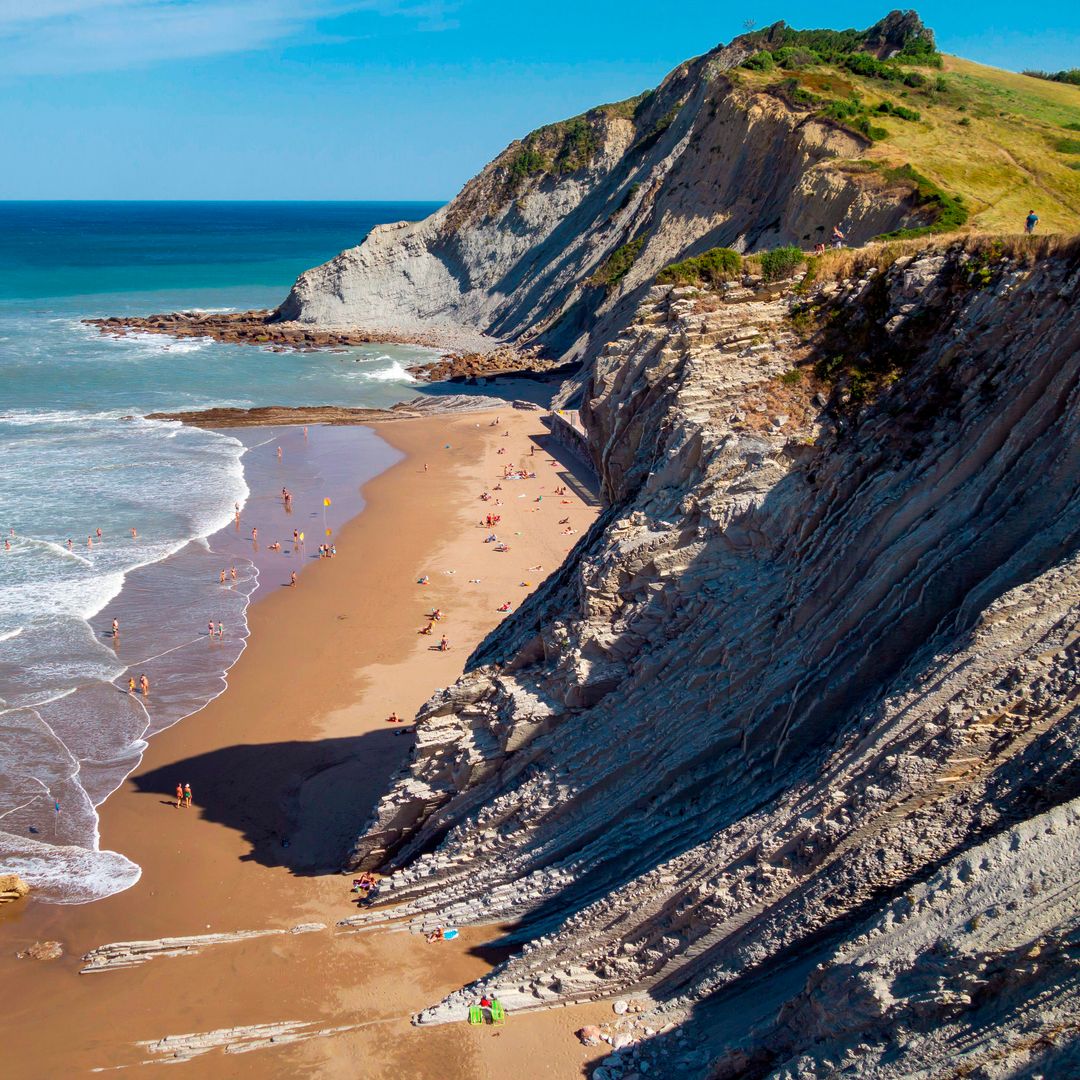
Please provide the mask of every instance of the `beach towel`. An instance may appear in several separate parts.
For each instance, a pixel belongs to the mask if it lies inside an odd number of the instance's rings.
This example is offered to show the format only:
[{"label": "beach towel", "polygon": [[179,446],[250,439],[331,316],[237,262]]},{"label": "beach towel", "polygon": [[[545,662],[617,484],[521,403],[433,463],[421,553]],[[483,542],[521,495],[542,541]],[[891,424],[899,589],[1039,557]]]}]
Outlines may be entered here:
[{"label": "beach towel", "polygon": [[492,999],[491,1010],[492,1023],[505,1023],[505,1012],[501,1002],[497,999]]},{"label": "beach towel", "polygon": [[445,929],[443,935],[443,940],[451,940],[457,937],[459,932],[458,929]]},{"label": "beach towel", "polygon": [[469,1006],[468,1019],[469,1025],[483,1025],[483,1016],[481,1007],[477,1005]]}]

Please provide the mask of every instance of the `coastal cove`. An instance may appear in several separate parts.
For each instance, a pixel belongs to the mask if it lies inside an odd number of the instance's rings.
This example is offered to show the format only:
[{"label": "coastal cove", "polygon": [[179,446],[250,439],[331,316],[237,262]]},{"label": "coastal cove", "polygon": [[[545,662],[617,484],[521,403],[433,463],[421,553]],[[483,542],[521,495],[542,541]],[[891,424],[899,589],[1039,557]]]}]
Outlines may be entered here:
[{"label": "coastal cove", "polygon": [[[281,1057],[320,1065],[320,1075],[348,1075],[358,1053],[371,1064],[363,1075],[474,1076],[505,1075],[487,1056],[521,1052],[558,1025],[560,1054],[588,1055],[568,1034],[581,1022],[577,1009],[518,1022],[495,1041],[452,1027],[422,1034],[407,1023],[410,1013],[487,970],[493,954],[476,946],[498,934],[472,930],[436,947],[396,930],[358,935],[334,931],[334,922],[349,915],[347,880],[335,872],[356,829],[409,749],[413,735],[384,722],[391,710],[408,718],[436,687],[454,681],[473,645],[503,617],[495,609],[506,599],[521,603],[528,566],[555,567],[575,540],[555,518],[569,515],[579,536],[596,512],[574,495],[568,507],[534,502],[572,475],[573,463],[554,458],[540,413],[504,411],[399,421],[378,431],[405,458],[364,485],[365,510],[335,534],[339,555],[310,566],[293,589],[266,584],[250,609],[251,639],[230,674],[228,690],[207,707],[152,739],[140,767],[102,808],[102,845],[129,853],[144,871],[132,889],[97,903],[66,908],[37,904],[0,917],[7,945],[0,967],[24,989],[8,1020],[12,1053],[34,1055],[46,1072],[122,1064],[148,1056],[136,1043],[185,1032],[287,1020],[311,1021],[324,1028],[385,1019],[384,1023],[238,1059],[214,1053],[200,1060],[200,1075],[270,1075],[284,1067]],[[326,932],[221,945],[185,959],[159,959],[137,969],[76,978],[81,954],[110,941],[287,927],[316,921]],[[475,525],[483,504],[476,496],[500,475],[507,445],[515,461],[535,445],[538,478],[507,494],[505,512],[514,537],[509,554],[495,553]],[[417,630],[432,605],[444,608],[451,651],[433,653]],[[11,954],[40,939],[63,940],[67,954],[53,965],[28,966]],[[196,809],[177,812],[168,798],[176,782],[192,783]],[[64,1014],[65,1045],[48,1047],[43,1036]],[[178,978],[200,993],[177,1000],[170,990]],[[287,456],[303,430],[293,427],[280,436]],[[309,442],[332,430],[311,428]],[[253,489],[253,500],[273,495]]]}]

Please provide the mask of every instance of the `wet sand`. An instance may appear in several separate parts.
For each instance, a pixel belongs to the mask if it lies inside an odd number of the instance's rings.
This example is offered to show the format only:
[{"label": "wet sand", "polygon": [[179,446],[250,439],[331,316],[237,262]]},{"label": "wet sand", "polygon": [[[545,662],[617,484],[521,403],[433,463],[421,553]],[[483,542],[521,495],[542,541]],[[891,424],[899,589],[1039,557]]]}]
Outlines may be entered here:
[{"label": "wet sand", "polygon": [[[122,851],[143,866],[143,877],[130,891],[74,909],[21,902],[0,912],[0,974],[9,990],[0,1027],[5,1060],[24,1076],[54,1076],[162,1059],[138,1042],[241,1025],[303,1020],[316,1028],[360,1027],[289,1046],[273,1045],[243,1055],[215,1050],[185,1066],[195,1076],[284,1076],[299,1069],[320,1076],[403,1077],[578,1076],[591,1053],[570,1037],[575,1027],[605,1011],[598,1005],[511,1018],[505,1028],[411,1028],[410,1014],[487,970],[500,955],[483,944],[498,938],[498,927],[468,929],[454,942],[428,946],[422,938],[393,928],[360,934],[334,933],[334,921],[353,913],[346,878],[335,871],[379,794],[408,752],[411,736],[384,719],[393,710],[410,717],[432,691],[455,680],[473,646],[504,617],[494,609],[507,598],[517,605],[560,561],[597,512],[573,494],[564,506],[551,490],[571,478],[569,458],[556,465],[540,449],[529,462],[538,479],[504,485],[502,508],[478,500],[510,461],[522,462],[532,444],[550,446],[539,413],[502,409],[502,427],[488,427],[492,413],[398,422],[379,433],[407,457],[364,487],[365,511],[336,534],[339,556],[310,565],[294,588],[266,580],[248,614],[252,635],[222,697],[154,739],[140,767],[102,809],[102,846]],[[156,959],[138,968],[78,976],[80,954],[115,941],[326,922],[327,931],[219,945],[194,956]],[[429,651],[434,639],[416,634],[432,605],[443,608],[450,652]],[[60,939],[67,953],[58,961],[14,960],[13,953],[38,939]],[[476,521],[490,510],[504,514],[498,531],[512,543],[511,553],[497,554]],[[177,782],[192,783],[194,809],[176,811],[169,798]],[[564,535],[557,519],[569,515],[576,535]]]}]

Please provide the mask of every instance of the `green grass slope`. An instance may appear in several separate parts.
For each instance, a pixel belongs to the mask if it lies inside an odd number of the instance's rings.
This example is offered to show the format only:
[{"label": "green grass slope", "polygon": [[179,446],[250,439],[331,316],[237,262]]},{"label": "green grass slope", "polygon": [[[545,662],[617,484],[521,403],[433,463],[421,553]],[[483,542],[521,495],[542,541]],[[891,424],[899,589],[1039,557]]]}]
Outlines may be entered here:
[{"label": "green grass slope", "polygon": [[1032,207],[1040,215],[1040,232],[1080,233],[1080,87],[991,68],[956,57],[942,56],[940,67],[901,62],[897,65],[911,80],[887,79],[855,73],[842,63],[825,60],[798,66],[804,58],[794,57],[794,66],[743,66],[735,75],[737,85],[782,96],[791,104],[852,128],[873,139],[864,159],[888,171],[907,164],[948,193],[961,196],[968,215],[966,228],[981,232],[1018,232]]}]

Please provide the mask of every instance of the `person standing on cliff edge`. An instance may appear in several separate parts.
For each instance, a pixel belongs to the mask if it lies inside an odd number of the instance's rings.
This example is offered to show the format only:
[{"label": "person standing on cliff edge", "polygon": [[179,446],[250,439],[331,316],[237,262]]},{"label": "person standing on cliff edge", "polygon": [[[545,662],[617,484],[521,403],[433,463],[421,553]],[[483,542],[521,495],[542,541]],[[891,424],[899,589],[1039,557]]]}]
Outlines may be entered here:
[{"label": "person standing on cliff edge", "polygon": [[1038,223],[1039,219],[1034,209],[1031,209],[1025,221],[1025,231],[1028,235],[1033,234]]}]

